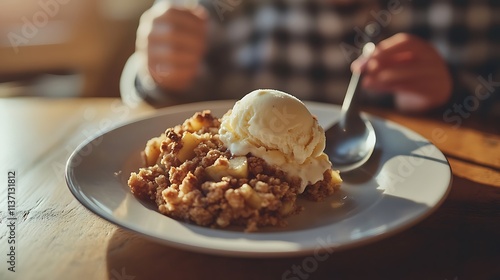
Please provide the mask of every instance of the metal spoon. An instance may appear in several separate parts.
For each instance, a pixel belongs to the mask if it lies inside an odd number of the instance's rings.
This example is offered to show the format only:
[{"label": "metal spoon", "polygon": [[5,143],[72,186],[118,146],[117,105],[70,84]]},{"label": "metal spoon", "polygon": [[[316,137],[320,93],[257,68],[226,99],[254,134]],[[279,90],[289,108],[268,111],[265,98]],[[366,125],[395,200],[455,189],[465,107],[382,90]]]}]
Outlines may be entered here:
[{"label": "metal spoon", "polygon": [[[326,145],[325,152],[329,157],[333,165],[333,169],[337,169],[341,172],[347,172],[355,169],[363,165],[370,157],[374,150],[376,139],[374,128],[370,122],[363,116],[359,113],[357,98],[358,85],[362,78],[362,73],[357,71],[352,73],[351,79],[342,105],[340,121],[326,131]],[[364,59],[368,59],[374,50],[376,46],[370,42],[364,45],[361,56]]]}]

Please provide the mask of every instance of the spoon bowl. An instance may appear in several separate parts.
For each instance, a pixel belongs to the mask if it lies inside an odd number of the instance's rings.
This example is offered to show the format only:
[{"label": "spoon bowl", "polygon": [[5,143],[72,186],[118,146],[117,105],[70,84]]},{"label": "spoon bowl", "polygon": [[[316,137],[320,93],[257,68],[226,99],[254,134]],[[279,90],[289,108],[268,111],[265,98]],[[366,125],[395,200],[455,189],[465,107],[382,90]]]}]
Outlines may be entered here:
[{"label": "spoon bowl", "polygon": [[[325,130],[326,142],[325,152],[329,157],[333,164],[333,168],[343,172],[351,171],[363,165],[371,156],[374,150],[376,142],[375,130],[370,122],[365,116],[360,114],[357,100],[359,87],[358,86],[362,78],[362,73],[357,71],[352,73],[352,76],[342,105],[340,121],[326,131]],[[361,58],[367,60],[374,50],[376,46],[370,42],[363,47]]]},{"label": "spoon bowl", "polygon": [[346,125],[342,126],[340,122],[336,124],[325,132],[327,141],[325,152],[329,157],[333,164],[333,167],[341,172],[347,172],[358,168],[368,161],[372,154],[376,143],[376,137],[374,129],[370,121],[365,116],[357,115],[359,116],[346,119]]}]

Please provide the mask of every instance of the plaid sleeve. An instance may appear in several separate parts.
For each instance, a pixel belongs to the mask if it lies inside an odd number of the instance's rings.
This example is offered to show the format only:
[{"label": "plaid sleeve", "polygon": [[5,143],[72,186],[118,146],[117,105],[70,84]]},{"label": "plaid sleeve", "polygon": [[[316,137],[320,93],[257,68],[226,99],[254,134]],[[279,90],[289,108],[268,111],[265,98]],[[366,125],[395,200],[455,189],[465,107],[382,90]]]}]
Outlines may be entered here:
[{"label": "plaid sleeve", "polygon": [[[205,60],[207,85],[201,88],[210,99],[236,99],[256,88],[276,88],[290,93],[301,99],[341,104],[350,76],[349,64],[359,55],[363,41],[377,40],[399,32],[408,32],[424,38],[433,44],[447,62],[454,79],[454,95],[447,107],[454,113],[461,106],[474,113],[488,115],[499,115],[500,59],[500,1],[444,0],[395,1],[382,0],[376,8],[377,1],[355,1],[353,5],[336,6],[327,1],[296,0],[292,1],[233,1],[201,0],[210,15],[209,50]],[[367,29],[371,22],[375,36],[367,36]]]},{"label": "plaid sleeve", "polygon": [[[353,5],[335,6],[326,1],[309,1],[305,0],[289,1],[278,0],[274,1],[227,1],[227,3],[241,3],[234,6],[219,6],[220,1],[209,0],[204,2],[212,20],[210,51],[207,57],[207,63],[213,76],[222,77],[215,86],[218,98],[238,98],[255,88],[276,88],[294,95],[301,99],[335,103],[341,103],[347,87],[350,75],[349,63],[359,55],[362,46],[353,42],[356,31],[353,26],[362,26],[363,18],[358,16],[362,12],[368,13],[377,2],[372,0],[367,6],[357,2]],[[340,47],[344,43],[345,48]]]},{"label": "plaid sleeve", "polygon": [[409,1],[404,5],[405,9],[396,17],[389,27],[391,33],[408,32],[419,36],[431,42],[441,54],[448,64],[453,78],[453,97],[444,109],[444,113],[452,119],[453,116],[473,114],[500,117],[500,5],[500,1],[476,1],[456,0],[450,1],[438,0],[434,1],[423,0],[421,1]]}]

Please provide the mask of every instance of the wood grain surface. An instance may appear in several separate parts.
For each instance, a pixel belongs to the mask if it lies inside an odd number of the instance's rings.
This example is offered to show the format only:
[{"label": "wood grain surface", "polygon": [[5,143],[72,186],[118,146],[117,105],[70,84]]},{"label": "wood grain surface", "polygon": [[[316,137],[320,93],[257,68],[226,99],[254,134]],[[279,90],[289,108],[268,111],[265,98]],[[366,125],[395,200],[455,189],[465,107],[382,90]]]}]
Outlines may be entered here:
[{"label": "wood grain surface", "polygon": [[[311,262],[311,256],[269,259],[232,258],[206,255],[165,246],[111,224],[91,213],[72,196],[64,180],[64,168],[68,157],[75,148],[93,134],[138,117],[154,113],[153,109],[143,106],[133,110],[125,106],[117,99],[83,99],[51,100],[35,98],[18,98],[0,100],[0,165],[2,192],[0,196],[0,279],[261,279],[438,279],[442,280],[469,279],[500,279],[500,136],[494,123],[477,125],[465,123],[456,127],[436,117],[406,116],[378,109],[368,109],[370,113],[402,124],[429,139],[448,156],[453,172],[452,189],[444,204],[432,215],[414,227],[374,243],[344,251],[327,253],[321,261]],[[15,272],[8,271],[9,237],[7,175],[9,171],[16,171],[16,255]]]}]

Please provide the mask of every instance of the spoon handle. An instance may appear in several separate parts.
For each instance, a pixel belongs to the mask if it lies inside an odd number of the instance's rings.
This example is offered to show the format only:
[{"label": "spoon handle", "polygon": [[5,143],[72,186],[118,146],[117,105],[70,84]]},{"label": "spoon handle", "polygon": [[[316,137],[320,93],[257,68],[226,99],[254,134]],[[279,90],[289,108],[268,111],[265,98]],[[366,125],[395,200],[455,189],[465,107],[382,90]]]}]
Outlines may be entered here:
[{"label": "spoon handle", "polygon": [[[359,117],[359,110],[358,106],[359,100],[360,83],[362,79],[363,75],[363,70],[353,72],[350,80],[342,106],[341,115],[341,125],[345,127],[346,117],[355,118],[354,114]],[[361,59],[368,60],[371,55],[375,49],[375,43],[370,42],[365,44],[363,48],[362,53],[360,57]]]},{"label": "spoon handle", "polygon": [[359,72],[353,72],[346,93],[342,106],[342,113],[345,114],[349,114],[349,112],[357,111],[358,110],[357,106],[358,104],[359,94],[357,93],[359,85],[362,79],[362,74]]}]

